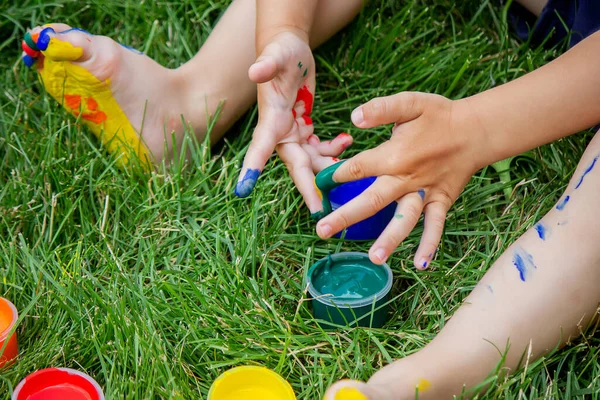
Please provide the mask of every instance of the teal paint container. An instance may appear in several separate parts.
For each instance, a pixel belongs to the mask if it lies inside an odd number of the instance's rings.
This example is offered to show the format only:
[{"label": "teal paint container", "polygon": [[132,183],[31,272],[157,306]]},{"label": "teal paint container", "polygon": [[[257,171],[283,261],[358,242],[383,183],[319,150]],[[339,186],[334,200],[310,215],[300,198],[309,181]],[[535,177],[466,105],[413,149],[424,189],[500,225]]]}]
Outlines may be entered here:
[{"label": "teal paint container", "polygon": [[312,311],[315,318],[324,321],[318,323],[325,329],[331,329],[338,325],[353,327],[357,326],[378,328],[383,326],[388,318],[388,303],[393,280],[393,273],[387,264],[377,265],[370,261],[367,254],[358,252],[344,252],[331,255],[318,261],[310,267],[306,275],[306,281],[311,301]]}]

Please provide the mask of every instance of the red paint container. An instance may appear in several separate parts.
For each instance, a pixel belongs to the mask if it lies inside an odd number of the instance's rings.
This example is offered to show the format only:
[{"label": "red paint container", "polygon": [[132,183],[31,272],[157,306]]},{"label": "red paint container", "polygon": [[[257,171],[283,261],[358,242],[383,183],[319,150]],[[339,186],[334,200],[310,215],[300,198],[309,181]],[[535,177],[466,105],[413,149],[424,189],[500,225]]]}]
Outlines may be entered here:
[{"label": "red paint container", "polygon": [[[18,318],[18,313],[16,307],[7,299],[0,297],[0,368],[12,362],[18,356],[18,351],[17,336],[15,332],[11,332],[15,325]],[[1,351],[3,347],[5,351]]]},{"label": "red paint container", "polygon": [[11,398],[13,400],[104,400],[104,395],[99,385],[93,378],[79,371],[68,368],[49,368],[37,371],[23,379],[15,389]]}]

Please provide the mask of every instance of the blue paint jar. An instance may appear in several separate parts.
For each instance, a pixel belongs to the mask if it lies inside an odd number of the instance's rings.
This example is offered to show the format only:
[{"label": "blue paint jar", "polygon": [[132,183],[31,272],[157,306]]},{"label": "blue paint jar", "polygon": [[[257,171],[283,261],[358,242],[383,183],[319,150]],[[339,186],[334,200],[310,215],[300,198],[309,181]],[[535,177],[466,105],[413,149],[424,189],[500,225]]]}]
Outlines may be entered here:
[{"label": "blue paint jar", "polygon": [[[355,241],[366,241],[376,239],[383,231],[387,225],[394,216],[397,204],[393,202],[374,215],[362,221],[355,223],[346,229],[345,239]],[[332,210],[335,210],[353,199],[359,195],[375,182],[376,177],[369,177],[355,181],[344,183],[332,189],[329,193],[329,198]],[[342,235],[339,233],[333,236],[339,239]]]}]

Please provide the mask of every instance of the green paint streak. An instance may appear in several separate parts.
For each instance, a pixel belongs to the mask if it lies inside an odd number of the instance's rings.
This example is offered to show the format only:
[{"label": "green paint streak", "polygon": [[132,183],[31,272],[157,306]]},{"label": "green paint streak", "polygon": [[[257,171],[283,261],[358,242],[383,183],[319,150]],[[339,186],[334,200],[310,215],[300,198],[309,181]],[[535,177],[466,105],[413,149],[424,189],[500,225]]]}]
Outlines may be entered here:
[{"label": "green paint streak", "polygon": [[404,215],[400,213],[399,213],[395,215],[395,218],[398,219],[403,219],[404,217]]},{"label": "green paint streak", "polygon": [[298,64],[298,68],[301,69],[303,65],[299,60]]},{"label": "green paint streak", "polygon": [[26,43],[32,50],[37,51],[39,50],[35,42],[31,36],[30,32],[26,32],[24,39]]},{"label": "green paint streak", "polygon": [[[329,197],[329,192],[333,189],[341,184],[333,181],[333,175],[335,172],[346,160],[343,160],[324,169],[318,173],[315,179],[315,184],[321,192],[322,196],[322,200],[323,210],[321,215],[319,219],[327,215],[332,211],[330,202]],[[312,214],[314,215],[318,213]]]},{"label": "green paint streak", "polygon": [[303,77],[306,77],[308,70],[306,69],[303,74]]},{"label": "green paint streak", "polygon": [[311,213],[311,218],[315,221],[317,221],[324,217],[326,214],[322,211],[317,211],[319,212]]},{"label": "green paint streak", "polygon": [[320,261],[313,271],[311,280],[313,285],[316,290],[323,294],[330,294],[335,296],[336,301],[343,300],[359,300],[375,295],[385,287],[388,278],[386,270],[380,266],[374,264],[366,258],[360,258],[354,257],[333,259],[329,257]]}]

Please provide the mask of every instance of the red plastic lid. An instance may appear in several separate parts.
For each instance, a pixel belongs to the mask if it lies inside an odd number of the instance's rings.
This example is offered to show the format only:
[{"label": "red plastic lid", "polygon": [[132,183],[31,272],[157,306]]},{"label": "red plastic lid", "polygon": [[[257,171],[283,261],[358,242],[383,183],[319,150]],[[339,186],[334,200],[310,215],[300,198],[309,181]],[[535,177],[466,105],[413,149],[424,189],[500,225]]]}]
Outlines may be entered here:
[{"label": "red plastic lid", "polygon": [[12,395],[12,400],[104,400],[104,396],[100,387],[97,382],[87,375],[75,370],[67,368],[49,368],[34,372],[19,383]]}]

